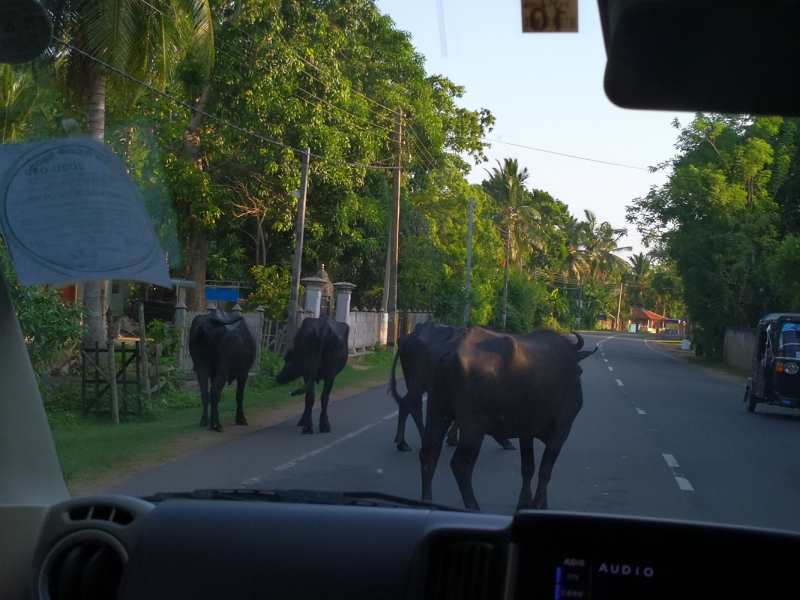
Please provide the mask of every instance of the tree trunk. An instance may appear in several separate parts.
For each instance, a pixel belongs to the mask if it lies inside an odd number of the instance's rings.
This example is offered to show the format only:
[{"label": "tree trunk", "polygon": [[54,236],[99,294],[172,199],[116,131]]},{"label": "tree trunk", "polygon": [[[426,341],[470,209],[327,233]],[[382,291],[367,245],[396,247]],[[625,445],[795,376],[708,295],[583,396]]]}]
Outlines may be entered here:
[{"label": "tree trunk", "polygon": [[187,289],[186,302],[188,311],[206,312],[205,284],[206,278],[207,244],[207,236],[202,223],[193,217],[192,222],[192,232],[190,240],[187,275],[188,280],[196,282],[196,287]]},{"label": "tree trunk", "polygon": [[[206,308],[205,291],[207,252],[207,235],[203,224],[189,206],[189,215],[192,230],[189,245],[189,253],[187,265],[187,276],[189,280],[196,282],[196,287],[187,289],[187,309],[191,311],[205,312]],[[200,144],[199,130],[204,120],[204,115],[195,111],[189,125],[184,133],[184,142],[188,158],[201,173],[204,168]],[[203,89],[197,105],[197,110],[205,112],[210,101],[211,89],[210,85],[206,85]]]},{"label": "tree trunk", "polygon": [[[87,326],[87,331],[84,337],[84,346],[93,348],[96,341],[103,349],[106,344],[105,336],[104,317],[105,308],[102,298],[101,289],[104,289],[105,281],[95,281],[84,282],[83,303],[92,314],[84,319]],[[104,143],[106,93],[107,75],[99,75],[96,80],[91,93],[88,107],[89,111],[89,136],[101,143]]]},{"label": "tree trunk", "polygon": [[501,329],[504,333],[506,329],[507,311],[508,287],[509,264],[510,254],[510,230],[507,234],[505,258],[504,285],[502,312],[502,322]]}]

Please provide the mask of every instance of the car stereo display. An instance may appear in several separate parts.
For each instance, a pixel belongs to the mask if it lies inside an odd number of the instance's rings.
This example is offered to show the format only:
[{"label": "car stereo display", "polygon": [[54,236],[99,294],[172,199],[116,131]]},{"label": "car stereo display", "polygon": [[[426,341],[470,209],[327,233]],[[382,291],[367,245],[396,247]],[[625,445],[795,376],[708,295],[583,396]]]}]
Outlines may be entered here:
[{"label": "car stereo display", "polygon": [[566,599],[593,600],[623,600],[643,598],[657,598],[664,590],[664,577],[660,569],[654,564],[596,558],[590,558],[574,556],[551,562],[552,586],[553,593],[550,597],[556,600]]}]

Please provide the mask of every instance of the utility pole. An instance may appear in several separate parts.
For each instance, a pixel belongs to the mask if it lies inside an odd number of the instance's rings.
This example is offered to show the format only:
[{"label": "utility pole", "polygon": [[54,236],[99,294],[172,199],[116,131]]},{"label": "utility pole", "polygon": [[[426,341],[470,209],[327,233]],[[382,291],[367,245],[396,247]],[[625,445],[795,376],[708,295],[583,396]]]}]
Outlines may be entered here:
[{"label": "utility pole", "polygon": [[310,158],[310,148],[306,147],[303,153],[301,179],[301,187],[298,200],[295,249],[292,274],[292,285],[290,293],[289,310],[287,326],[288,330],[287,348],[291,348],[293,341],[301,274],[304,237],[304,230]]},{"label": "utility pole", "polygon": [[507,311],[508,287],[509,264],[510,260],[510,228],[507,228],[506,233],[505,265],[504,278],[504,286],[501,329],[504,333],[506,329]]},{"label": "utility pole", "polygon": [[388,314],[388,346],[394,347],[397,339],[397,276],[399,237],[399,230],[402,168],[402,111],[398,110],[396,121],[396,150],[395,165],[393,171],[393,203],[391,217],[389,243],[387,254],[387,262],[384,280],[383,306]]},{"label": "utility pole", "polygon": [[465,328],[468,324],[470,313],[471,270],[472,262],[473,217],[474,211],[474,198],[471,197],[469,207],[468,235],[467,256],[466,279],[466,300],[464,314],[464,326]]},{"label": "utility pole", "polygon": [[621,311],[621,300],[623,293],[623,283],[621,280],[620,286],[619,299],[617,316],[616,323],[616,328],[620,330],[619,327],[619,323]]}]

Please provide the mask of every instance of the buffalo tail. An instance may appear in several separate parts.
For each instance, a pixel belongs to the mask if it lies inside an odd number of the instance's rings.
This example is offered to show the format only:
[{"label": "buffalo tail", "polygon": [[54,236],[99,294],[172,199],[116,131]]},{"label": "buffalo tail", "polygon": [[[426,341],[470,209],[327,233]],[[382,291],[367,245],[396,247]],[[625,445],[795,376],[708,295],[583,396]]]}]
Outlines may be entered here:
[{"label": "buffalo tail", "polygon": [[402,399],[397,390],[396,371],[396,366],[399,359],[399,351],[395,356],[391,372],[390,383],[390,391],[392,395],[396,402],[401,403]]}]

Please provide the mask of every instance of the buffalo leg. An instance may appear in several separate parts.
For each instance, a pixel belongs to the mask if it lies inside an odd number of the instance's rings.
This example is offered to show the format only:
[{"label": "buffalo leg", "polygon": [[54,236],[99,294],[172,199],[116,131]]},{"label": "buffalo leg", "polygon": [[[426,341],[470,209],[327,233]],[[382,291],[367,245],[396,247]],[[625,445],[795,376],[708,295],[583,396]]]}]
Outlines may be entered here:
[{"label": "buffalo leg", "polygon": [[474,467],[480,452],[485,433],[478,428],[470,427],[465,428],[462,426],[458,446],[451,460],[451,469],[454,475],[463,499],[466,509],[480,510],[472,485],[472,478]]},{"label": "buffalo leg", "polygon": [[210,408],[211,406],[209,426],[212,431],[222,432],[223,430],[219,417],[219,409],[218,409],[222,391],[225,385],[225,380],[221,377],[214,377],[212,380],[210,394]]},{"label": "buffalo leg", "polygon": [[519,441],[521,462],[522,486],[517,506],[517,510],[533,508],[533,499],[531,491],[531,482],[535,472],[534,441],[533,437],[520,437]]},{"label": "buffalo leg", "polygon": [[321,404],[321,411],[319,421],[319,433],[330,433],[331,429],[327,412],[330,395],[334,382],[334,378],[332,377],[325,380],[320,400]]},{"label": "buffalo leg", "polygon": [[427,426],[423,429],[422,442],[422,447],[420,451],[420,456],[422,480],[422,501],[428,501],[432,500],[432,484],[433,478],[441,451],[444,439],[451,422],[451,418],[448,418],[444,415],[438,415],[432,416],[429,411]]},{"label": "buffalo leg", "polygon": [[313,434],[314,432],[313,427],[312,414],[315,398],[315,391],[313,386],[306,392],[305,399],[305,409],[299,424],[303,426],[302,434]]},{"label": "buffalo leg", "polygon": [[405,428],[409,413],[407,398],[404,398],[398,402],[398,419],[396,435],[394,441],[398,450],[403,451],[409,451],[411,450],[410,446],[406,443],[404,435],[405,433]]},{"label": "buffalo leg", "polygon": [[533,499],[533,509],[547,510],[548,506],[547,499],[547,486],[551,477],[553,468],[563,446],[564,440],[559,440],[547,444],[540,463],[538,483],[535,495]]},{"label": "buffalo leg", "polygon": [[458,433],[459,434],[458,422],[454,420],[454,422],[448,433],[446,438],[446,442],[448,446],[457,446],[459,443]]},{"label": "buffalo leg", "polygon": [[209,376],[205,371],[197,370],[197,378],[200,389],[201,401],[202,401],[203,411],[199,425],[200,427],[204,427],[208,426],[209,420],[208,414],[209,398]]},{"label": "buffalo leg", "polygon": [[399,402],[398,425],[395,441],[398,450],[405,451],[411,451],[411,447],[406,442],[404,437],[407,420],[410,414],[421,436],[424,429],[422,410],[422,396],[407,394],[403,400]]},{"label": "buffalo leg", "polygon": [[235,422],[238,425],[247,426],[248,424],[244,414],[243,407],[244,392],[248,377],[245,376],[237,378],[236,399],[237,406]]}]

